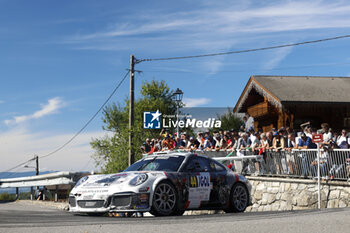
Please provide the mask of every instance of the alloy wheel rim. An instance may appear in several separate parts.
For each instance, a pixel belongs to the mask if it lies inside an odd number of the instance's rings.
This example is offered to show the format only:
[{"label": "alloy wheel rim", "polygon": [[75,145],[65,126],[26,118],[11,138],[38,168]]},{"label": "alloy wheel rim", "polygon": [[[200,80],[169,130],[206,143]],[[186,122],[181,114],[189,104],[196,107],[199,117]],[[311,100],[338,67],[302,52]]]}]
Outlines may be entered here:
[{"label": "alloy wheel rim", "polygon": [[246,191],[244,187],[240,186],[236,186],[233,192],[233,202],[235,207],[240,211],[243,211],[245,207],[246,208],[248,200],[248,196]]},{"label": "alloy wheel rim", "polygon": [[163,212],[170,212],[175,206],[176,201],[176,197],[174,189],[168,184],[164,183],[165,184],[160,184],[155,191],[154,196],[155,197],[154,200],[155,204],[158,208],[160,210]]}]

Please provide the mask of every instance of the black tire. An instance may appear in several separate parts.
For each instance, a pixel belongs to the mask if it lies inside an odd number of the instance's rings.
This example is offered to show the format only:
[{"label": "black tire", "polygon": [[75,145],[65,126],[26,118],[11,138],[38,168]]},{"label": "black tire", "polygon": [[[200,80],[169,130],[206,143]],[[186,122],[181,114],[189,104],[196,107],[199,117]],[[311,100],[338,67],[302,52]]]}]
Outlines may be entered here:
[{"label": "black tire", "polygon": [[240,212],[244,212],[246,208],[249,204],[249,199],[250,199],[248,190],[247,189],[245,185],[241,183],[238,183],[234,184],[231,190],[230,197],[230,208],[225,210],[225,212],[229,213],[236,212],[234,213]]},{"label": "black tire", "polygon": [[154,191],[153,196],[152,206],[150,212],[153,216],[159,216],[180,215],[180,211],[179,213],[177,207],[178,201],[178,197],[176,189],[173,184],[172,184],[168,181],[163,181],[157,185]]}]

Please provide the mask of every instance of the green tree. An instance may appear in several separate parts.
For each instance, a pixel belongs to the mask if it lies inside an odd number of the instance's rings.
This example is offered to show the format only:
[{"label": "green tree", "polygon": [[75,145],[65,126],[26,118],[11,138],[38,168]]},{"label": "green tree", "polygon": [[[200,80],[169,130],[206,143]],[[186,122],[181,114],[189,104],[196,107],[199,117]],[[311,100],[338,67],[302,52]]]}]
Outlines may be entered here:
[{"label": "green tree", "polygon": [[221,128],[224,130],[236,130],[238,131],[243,123],[243,121],[238,117],[234,114],[232,109],[228,108],[228,111],[225,113],[221,115],[218,115],[218,119],[221,120]]},{"label": "green tree", "polygon": [[[95,152],[93,156],[97,165],[102,166],[102,172],[109,173],[116,172],[125,169],[128,165],[128,152],[129,148],[128,144],[129,126],[129,99],[125,99],[124,105],[116,104],[114,103],[105,107],[103,111],[103,128],[106,132],[105,136],[101,138],[94,138],[91,143],[91,145]],[[140,148],[147,138],[158,138],[161,130],[149,129],[143,129],[143,111],[155,111],[159,110],[162,114],[173,115],[176,113],[176,102],[172,99],[173,92],[164,81],[152,81],[151,83],[144,82],[141,87],[140,94],[141,94],[140,98],[135,101],[135,118],[133,130],[131,129],[134,136],[132,142],[136,160],[141,158],[142,154]]]}]

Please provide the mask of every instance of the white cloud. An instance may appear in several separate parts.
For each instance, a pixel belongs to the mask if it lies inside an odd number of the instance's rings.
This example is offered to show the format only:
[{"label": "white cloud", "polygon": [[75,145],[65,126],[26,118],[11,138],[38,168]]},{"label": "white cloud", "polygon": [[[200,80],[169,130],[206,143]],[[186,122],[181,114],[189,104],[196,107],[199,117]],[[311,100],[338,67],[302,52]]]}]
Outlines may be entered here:
[{"label": "white cloud", "polygon": [[240,3],[233,4],[229,2],[224,5],[203,7],[199,6],[195,10],[184,12],[177,12],[167,13],[163,15],[158,13],[156,18],[151,16],[155,12],[145,12],[145,17],[140,17],[140,12],[137,12],[140,21],[135,20],[122,23],[119,22],[113,27],[89,34],[72,36],[72,41],[81,41],[105,38],[122,37],[156,33],[151,39],[164,37],[164,31],[168,34],[167,38],[171,38],[175,35],[170,32],[176,33],[176,39],[193,39],[197,43],[198,41],[209,42],[214,38],[225,36],[227,41],[231,41],[234,35],[238,36],[243,32],[248,33],[255,32],[268,33],[272,32],[327,28],[339,28],[350,27],[350,3],[345,1],[316,1],[312,2],[300,1],[278,3],[272,2],[259,7],[253,1],[249,6],[245,3]]},{"label": "white cloud", "polygon": [[[202,54],[261,47],[287,43],[291,41],[297,42],[315,38],[330,37],[327,29],[336,29],[343,30],[350,27],[350,1],[320,1],[264,1],[258,5],[255,1],[237,1],[233,5],[232,1],[223,1],[219,3],[211,4],[204,2],[199,3],[195,9],[183,11],[171,12],[167,11],[154,13],[154,9],[140,13],[136,11],[137,17],[126,18],[95,32],[71,36],[64,42],[71,43],[76,49],[99,50],[111,50],[115,51],[132,49],[140,52],[145,50],[149,53],[148,48],[157,48],[152,51],[151,57],[162,57],[167,50],[167,54]],[[209,61],[204,60],[202,64],[203,70],[209,74],[215,74],[228,60],[213,58]],[[275,53],[275,57],[270,60],[262,60],[262,66],[273,68],[290,53],[293,49],[284,49]],[[314,31],[322,29],[322,34],[319,30],[317,37]]]},{"label": "white cloud", "polygon": [[4,100],[0,100],[0,104],[2,104],[6,102]]},{"label": "white cloud", "polygon": [[204,105],[210,102],[212,100],[208,98],[183,98],[183,102],[185,103],[185,107],[196,107]]},{"label": "white cloud", "polygon": [[[25,127],[17,127],[1,134],[0,135],[1,146],[0,149],[0,153],[5,159],[0,165],[0,171],[6,170],[33,157],[35,155],[41,156],[51,152],[68,141],[76,133],[56,134],[52,132],[48,133],[35,133],[29,132]],[[92,138],[97,138],[102,137],[105,133],[101,131],[94,132],[83,132],[64,148],[58,152],[48,157],[39,160],[39,165],[42,170],[78,171],[82,169],[95,170],[94,162],[90,161],[91,156],[94,152],[91,148],[90,143]],[[17,171],[28,171],[28,169],[22,168]]]},{"label": "white cloud", "polygon": [[12,125],[19,124],[32,119],[38,119],[51,114],[57,113],[57,110],[63,107],[64,105],[63,101],[58,97],[50,99],[49,99],[47,104],[42,106],[41,110],[37,111],[32,114],[28,115],[16,116],[12,119],[6,120],[4,121],[6,125]]}]

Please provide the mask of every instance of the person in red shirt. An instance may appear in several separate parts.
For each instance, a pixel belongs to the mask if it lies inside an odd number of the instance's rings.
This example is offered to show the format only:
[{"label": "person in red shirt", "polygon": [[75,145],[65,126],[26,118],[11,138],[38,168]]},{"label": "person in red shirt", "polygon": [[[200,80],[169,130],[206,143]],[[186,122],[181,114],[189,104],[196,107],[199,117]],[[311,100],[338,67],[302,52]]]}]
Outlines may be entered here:
[{"label": "person in red shirt", "polygon": [[166,136],[164,140],[162,142],[162,149],[163,147],[162,151],[171,150],[173,150],[175,148],[175,144],[173,140],[172,140],[170,136]]}]

